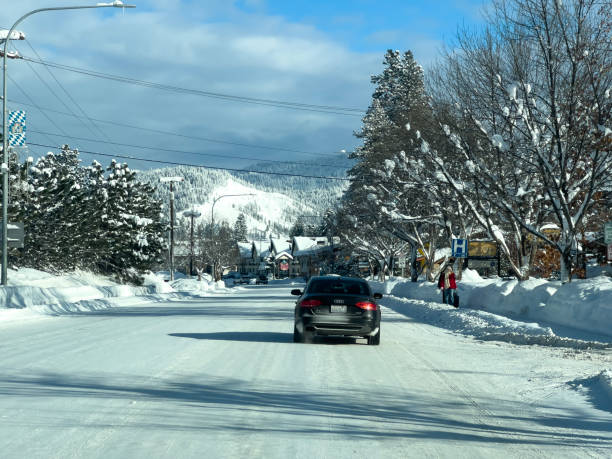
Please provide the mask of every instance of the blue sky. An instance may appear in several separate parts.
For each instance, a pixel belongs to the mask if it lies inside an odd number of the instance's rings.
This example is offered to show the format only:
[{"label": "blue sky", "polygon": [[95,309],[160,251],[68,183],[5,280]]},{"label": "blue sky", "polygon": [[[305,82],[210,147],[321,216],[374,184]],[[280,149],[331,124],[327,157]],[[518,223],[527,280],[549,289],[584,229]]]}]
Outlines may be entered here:
[{"label": "blue sky", "polygon": [[[35,57],[30,44],[42,59],[50,62],[179,87],[247,97],[367,109],[373,89],[369,76],[380,72],[386,49],[412,50],[420,63],[427,67],[445,41],[451,40],[460,25],[475,26],[481,23],[481,0],[443,1],[437,3],[381,0],[321,1],[239,0],[231,3],[214,0],[132,0],[138,7],[124,12],[114,9],[43,13],[30,17],[20,27],[29,39],[14,45],[24,56]],[[352,133],[360,128],[360,117],[256,105],[135,86],[20,61],[9,62],[9,107],[28,110],[28,142],[54,146],[66,143],[81,149],[84,164],[94,159],[108,165],[109,156],[96,156],[95,152],[211,166],[245,167],[254,161],[300,161],[353,149],[359,143]],[[37,0],[23,0],[4,5],[0,11],[0,26],[7,27],[26,12],[48,4]],[[128,160],[130,166],[138,168],[163,167],[152,162]],[[28,153],[37,158],[51,148],[31,146]],[[82,5],[84,0],[64,0],[61,5]]]},{"label": "blue sky", "polygon": [[436,2],[383,0],[349,0],[319,1],[297,0],[292,1],[272,0],[242,0],[236,4],[247,11],[281,16],[292,22],[310,25],[344,43],[353,50],[361,52],[377,52],[389,48],[405,50],[411,47],[411,37],[425,37],[432,41],[441,41],[453,37],[458,25],[474,26],[482,23],[482,7],[487,3],[482,0],[441,0]]}]

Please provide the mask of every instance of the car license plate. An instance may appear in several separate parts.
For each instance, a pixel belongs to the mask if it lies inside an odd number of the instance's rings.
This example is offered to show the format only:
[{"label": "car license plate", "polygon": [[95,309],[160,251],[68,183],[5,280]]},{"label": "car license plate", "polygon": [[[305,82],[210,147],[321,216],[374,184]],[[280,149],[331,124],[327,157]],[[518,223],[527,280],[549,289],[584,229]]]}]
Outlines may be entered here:
[{"label": "car license plate", "polygon": [[345,313],[347,312],[347,308],[346,305],[331,305],[331,312],[334,313]]}]

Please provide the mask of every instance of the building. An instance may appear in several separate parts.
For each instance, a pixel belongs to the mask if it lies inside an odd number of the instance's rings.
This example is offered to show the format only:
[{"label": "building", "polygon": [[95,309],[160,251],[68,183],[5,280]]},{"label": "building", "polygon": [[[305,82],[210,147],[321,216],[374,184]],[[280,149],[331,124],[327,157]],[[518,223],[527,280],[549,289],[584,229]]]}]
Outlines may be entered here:
[{"label": "building", "polygon": [[270,261],[272,264],[272,271],[275,278],[294,277],[299,276],[299,271],[294,263],[294,259],[291,253],[291,240],[280,238],[270,238]]},{"label": "building", "polygon": [[312,276],[321,274],[323,270],[333,262],[334,252],[333,242],[327,237],[315,237],[295,236],[292,240],[292,253],[294,268],[299,274],[298,275],[307,279]]}]

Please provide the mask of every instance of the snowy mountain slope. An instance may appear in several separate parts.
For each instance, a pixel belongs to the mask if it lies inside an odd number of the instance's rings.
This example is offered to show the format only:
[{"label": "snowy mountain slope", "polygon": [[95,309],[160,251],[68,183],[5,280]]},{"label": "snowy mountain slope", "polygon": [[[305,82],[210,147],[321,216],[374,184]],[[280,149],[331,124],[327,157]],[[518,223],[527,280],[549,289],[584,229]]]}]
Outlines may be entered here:
[{"label": "snowy mountain slope", "polygon": [[[159,169],[144,171],[139,174],[140,179],[154,184],[157,188],[157,197],[164,202],[169,201],[169,185],[159,183],[160,177],[181,176],[185,181],[175,185],[175,204],[177,215],[188,209],[198,210],[202,215],[199,220],[210,221],[213,201],[222,195],[251,194],[255,196],[233,196],[219,199],[214,208],[214,222],[226,221],[232,226],[240,213],[244,213],[250,236],[275,235],[287,235],[292,225],[300,215],[319,215],[334,204],[341,195],[348,182],[340,180],[331,180],[311,177],[331,177],[344,178],[352,162],[343,155],[337,157],[326,159],[324,166],[316,161],[304,164],[284,163],[262,163],[253,165],[250,169],[279,175],[232,172],[180,166],[180,167]],[[302,176],[292,176],[283,174],[293,174]]]}]

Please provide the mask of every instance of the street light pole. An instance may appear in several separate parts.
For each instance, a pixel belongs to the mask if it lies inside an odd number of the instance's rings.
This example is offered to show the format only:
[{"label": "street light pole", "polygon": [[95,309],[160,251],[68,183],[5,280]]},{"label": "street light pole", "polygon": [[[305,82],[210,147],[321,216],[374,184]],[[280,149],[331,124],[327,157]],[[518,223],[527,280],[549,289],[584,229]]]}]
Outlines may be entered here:
[{"label": "street light pole", "polygon": [[[211,210],[211,227],[212,243],[215,244],[215,237],[214,218],[214,208],[217,202],[221,199],[226,197],[247,196],[254,196],[254,193],[245,193],[243,194],[230,194],[222,195],[214,199]],[[212,274],[213,276],[213,280],[215,280],[216,268],[216,261],[213,256],[213,270]]]},{"label": "street light pole", "polygon": [[174,224],[175,220],[174,211],[174,193],[173,184],[175,183],[182,182],[184,179],[181,177],[162,177],[159,182],[166,183],[170,183],[170,251],[169,255],[170,273],[170,281],[174,281]]},{"label": "street light pole", "polygon": [[182,214],[185,216],[191,218],[191,226],[190,249],[190,270],[189,275],[191,276],[193,272],[194,245],[194,218],[200,217],[201,213],[197,211],[191,210],[192,211],[187,211]]},{"label": "street light pole", "polygon": [[4,43],[4,51],[2,56],[3,62],[3,86],[2,115],[3,119],[2,123],[2,139],[3,154],[2,163],[0,167],[2,175],[2,253],[1,281],[2,285],[7,286],[8,243],[8,214],[9,172],[8,165],[9,161],[8,150],[7,121],[7,76],[6,78],[7,64],[8,44],[13,33],[17,26],[26,18],[36,13],[47,11],[102,8],[108,7],[135,8],[135,5],[125,5],[119,0],[108,3],[100,3],[90,6],[78,6],[58,7],[42,8],[33,10],[24,15],[15,22],[9,30],[7,34],[7,38]]}]

